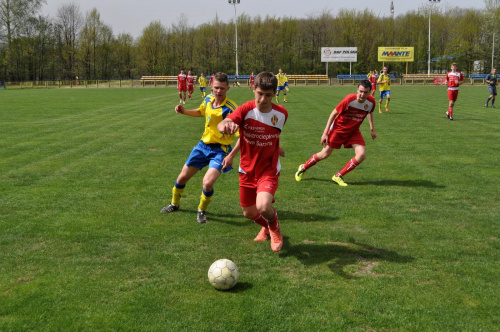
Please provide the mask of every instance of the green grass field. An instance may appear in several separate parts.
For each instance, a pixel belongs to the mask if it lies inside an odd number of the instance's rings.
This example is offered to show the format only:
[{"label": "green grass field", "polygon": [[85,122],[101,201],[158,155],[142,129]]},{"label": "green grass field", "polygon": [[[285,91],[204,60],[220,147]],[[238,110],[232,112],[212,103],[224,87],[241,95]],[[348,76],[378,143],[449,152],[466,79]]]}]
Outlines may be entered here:
[{"label": "green grass field", "polygon": [[[320,137],[330,112],[345,95],[356,91],[355,86],[293,87],[289,93],[289,119],[281,138],[286,153],[275,203],[286,241],[281,253],[272,252],[268,243],[252,242],[260,228],[243,218],[239,204],[237,171],[233,171],[220,177],[205,226],[195,222],[204,169],[187,184],[180,211],[169,216],[158,213],[170,200],[173,183],[203,129],[203,119],[178,115],[172,110],[178,99],[174,88],[126,89],[86,89],[0,90],[0,331],[340,331],[500,331],[500,295],[499,156],[500,101],[497,109],[483,108],[488,92],[485,86],[462,86],[455,110],[455,121],[446,120],[447,99],[445,87],[425,86],[393,86],[390,113],[374,114],[378,139],[371,141],[367,122],[361,126],[367,143],[367,160],[344,178],[350,187],[340,188],[329,179],[354,155],[352,150],[340,150],[308,171],[300,184],[293,179],[297,167],[321,148]],[[233,290],[224,292],[214,290],[207,281],[207,269],[218,258],[230,258],[240,267],[240,282]],[[254,97],[247,88],[232,88],[228,95],[239,104]],[[196,101],[187,101],[187,107],[197,108],[200,100],[197,90]]]}]

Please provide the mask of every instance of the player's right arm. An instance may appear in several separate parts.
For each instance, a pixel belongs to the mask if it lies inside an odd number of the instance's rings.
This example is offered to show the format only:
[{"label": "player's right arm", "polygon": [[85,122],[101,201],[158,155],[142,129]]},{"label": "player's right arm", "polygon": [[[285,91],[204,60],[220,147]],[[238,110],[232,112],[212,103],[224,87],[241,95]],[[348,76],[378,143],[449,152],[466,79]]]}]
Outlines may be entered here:
[{"label": "player's right arm", "polygon": [[187,110],[182,106],[184,105],[177,105],[175,108],[175,112],[178,114],[183,114],[194,117],[202,117],[201,111],[199,109]]},{"label": "player's right arm", "polygon": [[321,143],[322,145],[326,145],[328,141],[328,133],[333,122],[339,113],[337,110],[338,109],[334,109],[331,114],[327,122],[327,124],[321,138]]},{"label": "player's right arm", "polygon": [[217,125],[217,130],[223,134],[233,135],[238,129],[239,127],[239,125],[235,123],[232,119],[226,117],[226,118]]}]

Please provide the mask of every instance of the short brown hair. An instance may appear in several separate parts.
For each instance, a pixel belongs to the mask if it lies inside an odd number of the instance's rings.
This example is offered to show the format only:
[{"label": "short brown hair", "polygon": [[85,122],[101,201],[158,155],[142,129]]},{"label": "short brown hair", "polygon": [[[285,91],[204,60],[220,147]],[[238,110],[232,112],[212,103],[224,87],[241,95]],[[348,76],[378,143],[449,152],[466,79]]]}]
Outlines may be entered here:
[{"label": "short brown hair", "polygon": [[268,90],[272,89],[274,93],[275,91],[276,93],[277,89],[278,81],[275,75],[271,72],[261,72],[256,76],[254,84],[255,88],[259,87],[263,90]]},{"label": "short brown hair", "polygon": [[225,84],[229,85],[229,80],[228,75],[222,72],[219,72],[214,75],[214,80],[223,83],[227,83]]}]

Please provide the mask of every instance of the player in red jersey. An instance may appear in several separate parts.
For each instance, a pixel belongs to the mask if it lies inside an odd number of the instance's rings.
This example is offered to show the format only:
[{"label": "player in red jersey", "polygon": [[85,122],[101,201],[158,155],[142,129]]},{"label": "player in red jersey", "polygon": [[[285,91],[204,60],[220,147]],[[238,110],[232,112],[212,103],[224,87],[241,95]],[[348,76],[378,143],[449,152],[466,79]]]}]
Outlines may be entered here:
[{"label": "player in red jersey", "polygon": [[213,73],[210,77],[209,84],[211,88],[212,86],[212,85],[215,73]]},{"label": "player in red jersey", "polygon": [[457,71],[457,64],[452,62],[451,68],[451,72],[447,73],[446,79],[448,87],[448,95],[449,105],[448,110],[446,113],[448,119],[453,120],[453,108],[458,96],[459,86],[463,83],[464,79],[463,74],[459,71]]},{"label": "player in red jersey", "polygon": [[369,80],[371,84],[371,95],[372,97],[375,95],[377,83],[378,75],[376,70],[372,71],[370,71],[370,73],[368,76]]},{"label": "player in red jersey", "polygon": [[231,135],[239,129],[240,139],[233,150],[224,161],[228,167],[232,164],[232,160],[239,149],[241,150],[239,167],[240,195],[240,203],[245,217],[252,220],[262,227],[254,241],[267,241],[269,234],[271,238],[271,249],[276,252],[281,250],[283,245],[283,239],[276,211],[272,205],[274,201],[274,195],[278,187],[278,179],[280,174],[281,166],[279,156],[284,156],[284,152],[279,143],[279,138],[288,116],[286,109],[282,106],[273,104],[272,100],[276,93],[278,81],[275,75],[269,72],[261,72],[255,79],[255,86],[254,91],[255,100],[249,101],[239,107],[218,124],[217,129],[222,133]]},{"label": "player in red jersey", "polygon": [[180,72],[177,77],[177,86],[179,93],[180,100],[179,104],[185,104],[187,87],[187,77],[185,74],[183,69],[181,69]]},{"label": "player in red jersey", "polygon": [[373,118],[373,113],[376,103],[374,98],[370,94],[371,84],[368,80],[364,80],[359,83],[356,94],[349,94],[340,102],[332,112],[327,122],[327,124],[321,139],[321,143],[324,147],[321,151],[315,154],[304,164],[300,165],[295,175],[296,181],[301,182],[304,172],[320,161],[329,157],[334,149],[340,149],[343,144],[345,148],[353,148],[356,156],[350,160],[341,170],[332,177],[332,180],[342,187],[348,186],[343,180],[343,176],[352,170],[365,160],[366,156],[365,142],[359,128],[364,119],[368,116],[371,138],[375,139],[377,135],[374,129]]},{"label": "player in red jersey", "polygon": [[250,76],[249,83],[249,89],[255,88],[254,87],[254,80],[255,82],[254,72],[252,72]]},{"label": "player in red jersey", "polygon": [[191,101],[192,98],[192,94],[194,90],[194,78],[191,71],[188,71],[188,74],[186,78],[187,84],[187,86],[188,96]]}]

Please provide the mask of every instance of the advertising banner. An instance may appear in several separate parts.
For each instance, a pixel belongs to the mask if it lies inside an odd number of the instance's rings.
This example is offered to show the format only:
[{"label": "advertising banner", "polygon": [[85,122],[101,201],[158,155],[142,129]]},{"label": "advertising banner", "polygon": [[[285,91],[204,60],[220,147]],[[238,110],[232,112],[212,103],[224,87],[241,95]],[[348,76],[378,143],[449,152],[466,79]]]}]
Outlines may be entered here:
[{"label": "advertising banner", "polygon": [[357,62],[357,47],[321,47],[321,62]]},{"label": "advertising banner", "polygon": [[378,62],[414,62],[414,47],[378,47]]}]

